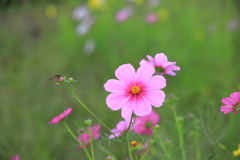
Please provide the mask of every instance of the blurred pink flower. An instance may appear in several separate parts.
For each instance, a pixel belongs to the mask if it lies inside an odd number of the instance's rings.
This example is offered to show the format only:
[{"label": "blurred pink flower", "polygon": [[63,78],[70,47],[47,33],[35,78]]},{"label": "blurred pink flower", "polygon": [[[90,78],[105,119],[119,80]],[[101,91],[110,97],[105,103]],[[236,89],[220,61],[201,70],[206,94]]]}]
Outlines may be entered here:
[{"label": "blurred pink flower", "polygon": [[58,123],[63,119],[69,115],[72,111],[72,108],[68,108],[67,110],[64,110],[64,112],[58,116],[53,118],[50,123],[49,121],[48,124],[53,124]]},{"label": "blurred pink flower", "polygon": [[129,6],[128,8],[123,9],[117,12],[116,15],[116,19],[118,22],[122,22],[128,19],[132,14],[132,10]]},{"label": "blurred pink flower", "polygon": [[[97,124],[93,125],[88,128],[87,128],[85,133],[79,135],[78,138],[78,140],[85,146],[79,146],[77,147],[81,149],[83,148],[90,145],[90,140],[93,139],[91,140],[95,140],[99,138],[100,138],[101,134],[100,130],[101,128],[101,126],[99,125],[95,125]],[[90,131],[91,133],[91,134],[89,133]]]},{"label": "blurred pink flower", "polygon": [[20,160],[20,156],[19,155],[15,155],[15,156],[10,157],[10,160]]},{"label": "blurred pink flower", "polygon": [[144,59],[140,61],[140,65],[142,66],[145,65],[149,65],[149,64],[153,66],[154,66],[155,70],[155,74],[161,74],[159,75],[167,74],[173,76],[174,76],[177,74],[172,71],[179,71],[180,69],[180,67],[175,65],[177,63],[175,62],[168,62],[168,60],[167,55],[166,57],[164,53],[159,53],[155,55],[155,58],[151,57],[152,56],[147,55],[147,57],[149,61],[144,60]]},{"label": "blurred pink flower", "polygon": [[109,92],[114,92],[110,94],[106,97],[106,102],[109,108],[113,110],[117,110],[122,109],[121,116],[126,120],[130,119],[133,112],[138,116],[145,116],[151,113],[152,109],[152,105],[156,107],[160,107],[165,99],[165,93],[161,89],[166,86],[166,80],[163,76],[159,75],[152,76],[154,72],[154,68],[150,65],[146,65],[140,66],[136,73],[134,67],[130,64],[123,64],[115,71],[115,75],[120,80],[112,79],[108,80],[104,85],[105,90]]},{"label": "blurred pink flower", "polygon": [[125,121],[120,121],[116,126],[116,128],[115,129],[111,129],[111,132],[115,134],[113,136],[113,134],[108,137],[111,139],[115,138],[115,136],[118,137],[122,135],[128,128],[129,126],[129,122]]},{"label": "blurred pink flower", "polygon": [[227,97],[222,99],[222,103],[224,104],[226,104],[220,107],[222,113],[223,112],[225,114],[230,113],[228,112],[233,112],[235,114],[239,112],[240,108],[240,92],[235,92],[231,94],[230,93],[230,97]]},{"label": "blurred pink flower", "polygon": [[145,19],[146,23],[151,24],[155,23],[155,21],[156,23],[158,19],[158,15],[155,13],[151,13],[147,14],[147,15]]},{"label": "blurred pink flower", "polygon": [[134,132],[135,132],[139,134],[141,134],[152,135],[153,131],[153,127],[159,123],[159,119],[160,119],[159,115],[153,110],[152,111],[149,115],[141,117],[139,117],[136,119],[136,123],[134,125]]}]

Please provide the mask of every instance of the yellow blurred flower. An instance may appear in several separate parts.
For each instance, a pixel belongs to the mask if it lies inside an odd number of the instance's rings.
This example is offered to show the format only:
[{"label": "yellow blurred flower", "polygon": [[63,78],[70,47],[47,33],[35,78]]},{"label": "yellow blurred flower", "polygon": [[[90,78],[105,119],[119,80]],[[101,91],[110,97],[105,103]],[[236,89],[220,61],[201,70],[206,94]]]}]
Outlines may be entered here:
[{"label": "yellow blurred flower", "polygon": [[162,8],[161,8],[158,13],[159,14],[160,20],[164,20],[168,18],[169,14],[170,13],[166,10],[168,9]]},{"label": "yellow blurred flower", "polygon": [[95,10],[93,9],[97,9],[101,7],[102,7],[105,1],[103,0],[88,0],[88,5],[91,9]]},{"label": "yellow blurred flower", "polygon": [[144,3],[144,0],[134,0],[134,3],[138,5],[140,5]]},{"label": "yellow blurred flower", "polygon": [[57,14],[57,10],[55,6],[53,5],[48,5],[45,10],[45,13],[48,18],[51,19],[55,18]]},{"label": "yellow blurred flower", "polygon": [[239,156],[240,154],[240,144],[238,144],[238,150],[233,151],[232,154],[235,156]]},{"label": "yellow blurred flower", "polygon": [[200,31],[195,31],[193,37],[194,35],[194,39],[198,41],[204,40],[205,38],[205,33],[204,32],[199,30]]}]

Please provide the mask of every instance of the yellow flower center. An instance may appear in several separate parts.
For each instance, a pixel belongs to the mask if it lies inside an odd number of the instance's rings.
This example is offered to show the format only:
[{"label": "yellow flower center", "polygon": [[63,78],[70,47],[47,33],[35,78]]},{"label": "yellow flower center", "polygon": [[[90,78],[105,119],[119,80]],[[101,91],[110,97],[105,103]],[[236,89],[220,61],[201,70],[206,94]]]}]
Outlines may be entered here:
[{"label": "yellow flower center", "polygon": [[133,86],[131,90],[132,92],[132,94],[136,94],[140,93],[141,90],[139,86]]}]

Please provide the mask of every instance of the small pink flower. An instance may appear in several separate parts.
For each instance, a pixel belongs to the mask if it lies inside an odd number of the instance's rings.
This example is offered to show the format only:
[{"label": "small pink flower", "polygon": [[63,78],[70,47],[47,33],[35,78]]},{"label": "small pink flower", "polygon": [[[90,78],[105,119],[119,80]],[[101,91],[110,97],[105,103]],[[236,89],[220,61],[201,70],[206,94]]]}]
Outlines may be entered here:
[{"label": "small pink flower", "polygon": [[[78,148],[83,149],[85,147],[90,145],[90,141],[91,139],[94,140],[99,139],[101,135],[100,128],[101,130],[101,126],[99,125],[94,125],[90,126],[89,128],[87,128],[85,133],[79,135],[78,138],[78,140],[85,146],[78,146]],[[90,131],[91,133],[91,134],[89,133]]]},{"label": "small pink flower", "polygon": [[152,76],[154,72],[154,68],[150,65],[146,65],[140,66],[136,73],[134,67],[130,64],[124,64],[119,67],[115,72],[116,77],[120,80],[112,79],[108,80],[104,85],[105,90],[109,92],[114,92],[110,94],[106,97],[106,102],[109,108],[113,110],[117,110],[122,109],[121,113],[122,117],[126,120],[130,120],[130,118],[133,112],[138,116],[145,116],[151,113],[152,109],[152,105],[156,107],[160,107],[165,99],[165,93],[161,89],[166,86],[166,80],[163,76],[159,75]]},{"label": "small pink flower", "polygon": [[19,155],[15,155],[15,156],[10,157],[10,160],[20,160],[20,156]]},{"label": "small pink flower", "polygon": [[155,21],[156,23],[158,19],[158,15],[155,13],[149,13],[146,17],[145,19],[146,23],[151,24],[155,23]]},{"label": "small pink flower", "polygon": [[155,55],[155,58],[151,57],[152,56],[147,55],[147,57],[149,61],[143,60],[142,59],[140,63],[141,67],[143,65],[149,65],[149,64],[153,66],[154,66],[155,70],[155,74],[161,74],[159,75],[167,74],[173,76],[174,76],[177,74],[172,71],[176,70],[174,71],[179,71],[180,69],[180,67],[176,66],[176,62],[168,62],[168,60],[167,55],[166,57],[164,53],[159,53]]},{"label": "small pink flower", "polygon": [[132,9],[130,8],[126,8],[124,9],[123,9],[117,12],[116,15],[116,20],[119,22],[123,22],[127,20],[132,14]]},{"label": "small pink flower", "polygon": [[220,107],[222,113],[223,112],[225,114],[230,113],[228,112],[233,112],[235,114],[239,112],[240,108],[240,92],[235,92],[231,94],[230,93],[230,97],[227,97],[222,99],[222,103],[224,104],[226,104]]},{"label": "small pink flower", "polygon": [[72,111],[72,108],[68,108],[68,109],[63,112],[63,113],[58,116],[53,118],[51,122],[48,122],[48,124],[53,124],[58,123],[63,119],[69,115]]},{"label": "small pink flower", "polygon": [[118,137],[122,135],[128,128],[129,126],[129,122],[125,121],[120,121],[116,126],[116,128],[115,129],[111,129],[111,132],[115,134],[113,136],[113,134],[108,137],[111,139],[115,138],[115,136]]},{"label": "small pink flower", "polygon": [[64,77],[60,77],[56,80],[60,83],[64,81]]},{"label": "small pink flower", "polygon": [[149,115],[141,117],[139,117],[136,119],[136,123],[134,125],[134,131],[139,134],[141,134],[152,135],[153,131],[153,127],[158,124],[160,118],[158,114],[153,110],[152,111]]}]

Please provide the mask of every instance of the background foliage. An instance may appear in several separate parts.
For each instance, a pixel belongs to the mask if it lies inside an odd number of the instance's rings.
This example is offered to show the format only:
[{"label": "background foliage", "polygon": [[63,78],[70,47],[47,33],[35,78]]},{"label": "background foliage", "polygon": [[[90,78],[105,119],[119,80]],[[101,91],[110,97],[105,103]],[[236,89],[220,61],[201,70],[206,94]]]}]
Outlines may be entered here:
[{"label": "background foliage", "polygon": [[[195,119],[199,125],[200,139],[199,147],[202,155],[202,159],[214,159],[214,147],[219,149],[217,154],[222,155],[236,149],[240,139],[238,123],[240,115],[226,114],[220,113],[221,98],[227,97],[233,92],[240,90],[239,75],[239,44],[238,12],[233,1],[225,0],[184,0],[180,1],[162,0],[159,6],[148,8],[145,3],[132,4],[135,8],[133,15],[126,22],[118,23],[115,19],[116,12],[126,6],[127,2],[108,0],[105,5],[92,11],[96,21],[87,34],[83,36],[78,36],[75,31],[79,22],[72,19],[72,11],[80,5],[88,4],[84,1],[68,0],[70,1],[0,1],[1,6],[0,13],[0,77],[1,84],[0,109],[0,159],[9,159],[10,155],[20,154],[21,158],[25,160],[37,159],[41,160],[74,159],[85,159],[83,151],[76,148],[76,143],[69,135],[62,124],[48,125],[47,122],[67,108],[72,106],[73,112],[67,120],[74,131],[78,129],[72,121],[82,125],[84,119],[91,118],[83,108],[78,105],[76,101],[66,94],[67,90],[63,86],[55,85],[54,81],[46,88],[44,82],[68,64],[68,71],[63,74],[72,77],[77,80],[78,89],[77,93],[85,104],[107,123],[110,128],[115,128],[116,123],[121,120],[120,111],[111,111],[104,102],[108,93],[103,89],[103,85],[108,79],[115,78],[114,72],[120,64],[131,63],[137,68],[141,59],[146,59],[146,55],[153,56],[157,53],[165,53],[171,61],[176,61],[181,68],[176,77],[166,76],[167,86],[164,90],[167,95],[173,94],[179,98],[176,108],[179,115],[183,118],[185,140],[188,159],[194,159],[195,153],[191,148],[194,144],[192,140],[191,133],[193,120],[188,118],[189,113],[193,113]],[[170,139],[174,147],[178,142],[174,125],[173,115],[168,106],[165,105],[156,110],[161,116],[160,125],[165,131],[163,137]],[[145,15],[150,12],[156,12],[160,14],[160,19],[155,23],[150,25],[145,23]],[[94,51],[90,54],[84,51],[85,42],[91,38],[95,43]],[[114,152],[118,148],[118,143],[111,143],[110,151]],[[108,156],[99,151],[95,154],[101,159]],[[218,144],[223,144],[227,149],[222,151],[218,148]],[[205,131],[209,132],[212,142],[207,138]],[[108,147],[108,141],[100,142]],[[179,149],[173,149],[177,157]],[[106,132],[105,128],[102,128],[102,133]],[[123,158],[128,156],[123,154]]]}]

